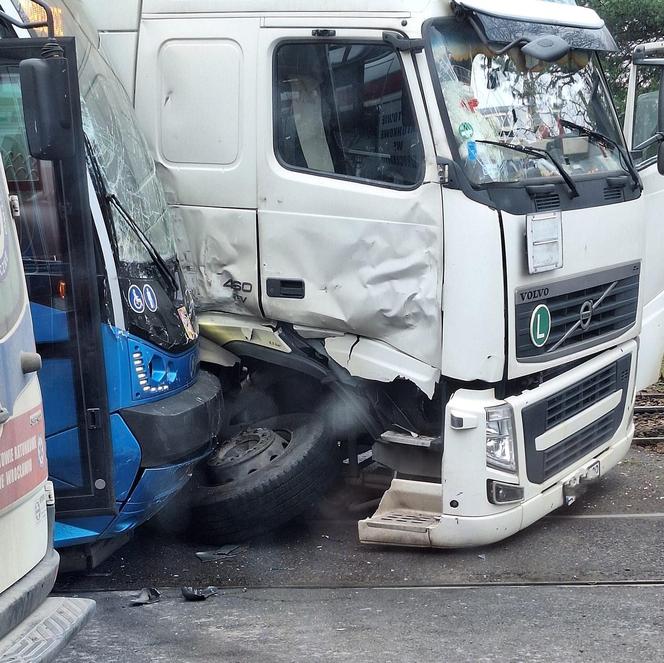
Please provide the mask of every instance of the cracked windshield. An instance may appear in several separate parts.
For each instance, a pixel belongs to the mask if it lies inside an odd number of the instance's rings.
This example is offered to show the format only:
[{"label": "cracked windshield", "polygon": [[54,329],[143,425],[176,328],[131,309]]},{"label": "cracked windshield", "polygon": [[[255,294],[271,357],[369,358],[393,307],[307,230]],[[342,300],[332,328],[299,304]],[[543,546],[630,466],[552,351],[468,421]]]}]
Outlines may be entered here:
[{"label": "cracked windshield", "polygon": [[[500,56],[482,42],[469,23],[447,21],[433,27],[429,34],[432,55],[448,121],[461,162],[473,184],[505,183],[561,176],[554,159],[572,176],[598,175],[623,170],[620,153],[610,142],[622,140],[596,56],[585,50],[572,50],[558,61],[550,63],[524,54],[518,44]],[[585,135],[586,129],[603,134],[609,141]],[[545,151],[549,154],[523,154],[519,149]]]},{"label": "cracked windshield", "polygon": [[[129,276],[137,278],[156,275],[149,252],[136,234],[127,227],[125,212],[131,217],[164,259],[175,259],[175,249],[169,209],[155,171],[154,163],[150,158],[143,137],[138,133],[124,92],[113,78],[99,73],[88,81],[81,81],[83,127],[101,171],[107,193],[111,196],[116,196],[120,204],[113,206],[114,237],[119,260]],[[103,62],[96,62],[95,73],[103,69]]]},{"label": "cracked windshield", "polygon": [[[111,201],[106,216],[112,219],[110,231],[118,259],[120,275],[130,278],[155,278],[164,282],[166,289],[172,286],[171,279],[164,276],[155,264],[154,251],[168,263],[172,272],[176,256],[171,214],[146,141],[136,125],[132,107],[126,93],[104,59],[93,45],[92,28],[87,18],[80,10],[80,2],[71,3],[74,9],[71,13],[60,0],[53,3],[55,13],[56,27],[65,34],[76,37],[83,125],[95,187]],[[28,15],[34,19],[37,15],[33,11]],[[21,3],[29,8],[30,3]]]}]

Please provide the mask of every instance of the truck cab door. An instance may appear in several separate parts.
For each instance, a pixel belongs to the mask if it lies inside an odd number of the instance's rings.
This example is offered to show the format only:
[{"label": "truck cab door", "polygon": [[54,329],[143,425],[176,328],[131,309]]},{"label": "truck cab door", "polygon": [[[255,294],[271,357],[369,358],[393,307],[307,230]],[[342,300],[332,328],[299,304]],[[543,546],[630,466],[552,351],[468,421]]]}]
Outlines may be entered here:
[{"label": "truck cab door", "polygon": [[31,155],[27,137],[19,65],[24,60],[41,58],[45,39],[1,39],[0,44],[0,110],[4,121],[0,127],[0,150],[11,196],[28,288],[28,295],[33,317],[37,350],[44,360],[41,375],[50,476],[55,486],[57,515],[99,515],[115,513],[110,425],[101,335],[100,291],[103,287],[103,270],[97,267],[95,240],[88,196],[87,174],[77,76],[74,39],[60,39],[67,65],[74,156],[53,160],[38,159]]},{"label": "truck cab door", "polygon": [[644,257],[643,286],[644,310],[636,386],[640,391],[659,380],[664,352],[664,261],[662,254],[664,243],[664,177],[659,173],[657,164],[660,142],[654,139],[658,133],[664,131],[664,43],[637,48],[630,76],[625,126],[625,133],[643,182],[646,205],[646,253]]},{"label": "truck cab door", "polygon": [[441,362],[442,200],[434,149],[412,56],[384,40],[382,31],[353,29],[319,30],[320,25],[294,28],[269,27],[269,21],[259,35],[258,90],[267,103],[258,104],[258,234],[262,308],[266,317],[300,326],[345,333],[382,342],[438,370]]}]

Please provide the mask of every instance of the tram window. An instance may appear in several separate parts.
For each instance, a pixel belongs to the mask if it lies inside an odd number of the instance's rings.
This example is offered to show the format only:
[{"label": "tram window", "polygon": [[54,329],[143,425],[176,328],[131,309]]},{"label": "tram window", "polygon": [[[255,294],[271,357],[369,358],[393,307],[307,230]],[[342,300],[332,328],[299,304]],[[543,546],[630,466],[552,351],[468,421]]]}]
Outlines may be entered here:
[{"label": "tram window", "polygon": [[16,221],[23,258],[28,272],[39,267],[40,263],[57,263],[66,261],[64,243],[58,217],[56,185],[52,164],[45,161],[38,161],[30,155],[26,138],[18,71],[6,68],[0,72],[0,150],[9,188],[9,194],[18,196],[20,207],[20,215]]}]

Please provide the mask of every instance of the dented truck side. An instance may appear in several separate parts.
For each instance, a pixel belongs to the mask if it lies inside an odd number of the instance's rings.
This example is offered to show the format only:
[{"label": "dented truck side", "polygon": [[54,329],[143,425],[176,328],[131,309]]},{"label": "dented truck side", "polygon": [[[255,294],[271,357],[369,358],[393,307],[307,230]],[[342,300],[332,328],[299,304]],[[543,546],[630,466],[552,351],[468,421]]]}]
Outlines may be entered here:
[{"label": "dented truck side", "polygon": [[[477,545],[502,540],[578,496],[583,484],[605,474],[625,456],[633,436],[632,417],[644,292],[664,285],[643,280],[646,228],[642,183],[629,155],[597,56],[616,44],[596,12],[567,3],[564,17],[553,2],[489,3],[478,0],[293,1],[287,10],[274,1],[146,0],[110,7],[103,0],[67,1],[73,12],[88,16],[98,32],[100,46],[132,100],[175,212],[180,257],[201,311],[201,360],[215,366],[237,404],[230,431],[245,431],[222,444],[213,462],[230,505],[253,505],[258,530],[279,521],[270,510],[269,490],[258,500],[261,482],[271,490],[294,479],[285,473],[286,453],[257,462],[272,443],[263,433],[246,435],[259,420],[292,411],[327,415],[328,444],[316,453],[336,454],[337,438],[372,445],[373,458],[395,473],[375,515],[358,523],[362,542],[441,547]],[[302,505],[316,491],[302,478]],[[208,515],[222,506],[207,499]],[[247,502],[231,501],[245,490]],[[278,422],[260,428],[278,432]]]}]

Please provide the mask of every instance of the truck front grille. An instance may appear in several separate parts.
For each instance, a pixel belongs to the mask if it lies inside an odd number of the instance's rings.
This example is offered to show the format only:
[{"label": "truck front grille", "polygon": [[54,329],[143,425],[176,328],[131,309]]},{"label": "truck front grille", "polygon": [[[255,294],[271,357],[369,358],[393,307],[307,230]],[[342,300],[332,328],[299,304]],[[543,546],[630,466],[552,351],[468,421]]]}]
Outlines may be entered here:
[{"label": "truck front grille", "polygon": [[546,429],[548,430],[572,417],[617,391],[617,375],[615,366],[611,365],[580,382],[548,399],[546,403],[547,407],[546,414]]},{"label": "truck front grille", "polygon": [[[526,456],[527,475],[530,482],[540,484],[551,478],[608,441],[614,436],[623,418],[629,386],[631,356],[626,356],[563,391],[523,409],[522,418]],[[620,390],[622,394],[621,401],[613,410],[586,427],[570,435],[548,449],[541,451],[536,450],[536,441],[538,437]]]},{"label": "truck front grille", "polygon": [[[524,362],[543,361],[571,353],[618,337],[635,324],[638,311],[640,263],[636,263],[606,272],[597,273],[516,292],[516,355],[518,360]],[[543,347],[536,347],[531,336],[531,322],[534,310],[544,304],[549,310],[551,323],[549,337]],[[584,320],[584,310],[587,317],[590,310],[589,320]]]},{"label": "truck front grille", "polygon": [[542,478],[545,480],[557,474],[576,461],[582,458],[598,446],[612,438],[616,428],[614,413],[609,413],[590,425],[564,440],[552,448],[543,452],[543,467]]}]

